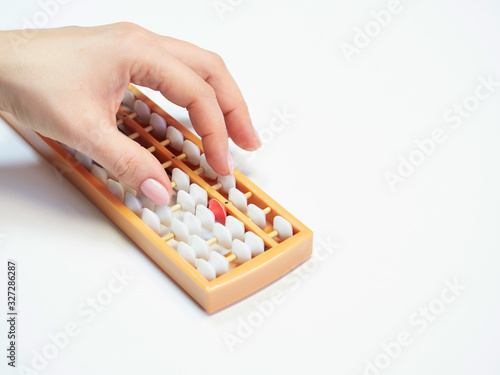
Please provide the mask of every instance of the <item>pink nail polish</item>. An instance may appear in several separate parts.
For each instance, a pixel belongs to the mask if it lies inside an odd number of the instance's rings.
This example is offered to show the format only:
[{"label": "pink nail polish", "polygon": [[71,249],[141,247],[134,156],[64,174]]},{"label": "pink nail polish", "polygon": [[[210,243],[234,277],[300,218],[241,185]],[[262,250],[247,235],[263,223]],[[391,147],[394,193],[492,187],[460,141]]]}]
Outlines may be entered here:
[{"label": "pink nail polish", "polygon": [[170,195],[167,189],[160,183],[151,178],[144,181],[140,186],[140,191],[149,199],[154,203],[159,206],[163,206],[167,205],[170,199]]},{"label": "pink nail polish", "polygon": [[257,140],[259,144],[259,147],[262,146],[262,141],[258,132],[257,129],[254,128],[255,135]]}]

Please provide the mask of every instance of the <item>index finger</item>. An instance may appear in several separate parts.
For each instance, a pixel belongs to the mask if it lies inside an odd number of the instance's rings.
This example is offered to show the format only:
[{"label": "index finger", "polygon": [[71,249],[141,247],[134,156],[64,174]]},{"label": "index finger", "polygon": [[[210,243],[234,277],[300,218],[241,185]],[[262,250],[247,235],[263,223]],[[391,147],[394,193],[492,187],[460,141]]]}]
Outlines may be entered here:
[{"label": "index finger", "polygon": [[159,36],[161,42],[170,53],[192,69],[205,81],[214,88],[218,103],[224,116],[225,123],[228,133],[237,145],[249,151],[257,150],[261,144],[260,140],[252,124],[247,105],[240,90],[221,57],[214,53],[203,49],[187,42],[168,37]]},{"label": "index finger", "polygon": [[228,146],[227,133],[224,118],[220,108],[213,88],[191,69],[162,48],[154,48],[146,43],[130,62],[130,75],[132,83],[142,85],[161,92],[166,98],[174,103],[187,109],[191,120],[195,129],[202,139],[204,150],[207,156],[207,160],[216,173],[226,175],[233,173],[232,161],[228,152]]}]

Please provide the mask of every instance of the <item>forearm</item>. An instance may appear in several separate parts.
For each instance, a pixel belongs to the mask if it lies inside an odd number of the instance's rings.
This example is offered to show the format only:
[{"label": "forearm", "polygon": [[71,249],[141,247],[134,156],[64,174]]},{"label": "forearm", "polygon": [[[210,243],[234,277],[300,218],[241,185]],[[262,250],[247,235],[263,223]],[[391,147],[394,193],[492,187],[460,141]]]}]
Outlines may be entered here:
[{"label": "forearm", "polygon": [[15,83],[15,70],[19,68],[17,61],[18,55],[16,52],[13,41],[20,37],[20,31],[0,31],[0,111],[3,111],[13,113],[13,108],[12,104],[14,99]]}]

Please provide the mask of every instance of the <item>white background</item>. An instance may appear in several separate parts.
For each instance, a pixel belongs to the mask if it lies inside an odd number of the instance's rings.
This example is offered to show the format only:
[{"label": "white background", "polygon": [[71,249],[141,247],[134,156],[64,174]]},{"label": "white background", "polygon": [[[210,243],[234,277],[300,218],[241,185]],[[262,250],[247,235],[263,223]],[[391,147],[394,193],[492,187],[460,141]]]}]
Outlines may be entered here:
[{"label": "white background", "polygon": [[[0,126],[0,312],[1,374],[17,374],[6,365],[6,258],[18,262],[18,365],[32,368],[32,359],[52,342],[48,335],[63,331],[69,322],[78,325],[78,333],[41,371],[20,373],[63,374],[304,374],[498,374],[500,370],[500,178],[500,86],[484,101],[471,99],[482,78],[500,82],[500,4],[495,1],[401,1],[400,10],[380,33],[374,28],[372,12],[387,9],[387,1],[233,1],[221,18],[211,1],[124,1],[117,2],[68,0],[48,21],[46,26],[93,25],[129,20],[159,33],[183,39],[221,54],[249,103],[254,124],[265,136],[263,150],[251,157],[237,156],[240,167],[252,180],[315,232],[315,252],[322,260],[310,260],[294,272],[248,298],[216,314],[207,314],[152,262],[69,182],[57,178],[54,169],[2,122]],[[417,147],[415,142],[429,137],[440,128],[446,139],[392,190],[386,180],[386,172],[397,173],[401,157],[407,160]],[[97,296],[122,269],[134,278],[90,321],[76,311],[90,298]],[[24,28],[43,9],[37,0],[2,4],[0,23],[2,29]],[[373,26],[370,43],[347,60],[340,43],[353,44],[357,28],[362,29]],[[477,105],[456,128],[442,116],[462,101]],[[284,109],[294,118],[273,131],[273,117]],[[185,124],[187,113],[150,94]],[[446,283],[457,283],[466,288],[451,295]],[[430,305],[433,315],[424,320],[419,309]],[[406,347],[392,343],[406,333]],[[277,304],[270,298],[277,294],[281,296]],[[268,308],[265,317],[257,306]]]}]

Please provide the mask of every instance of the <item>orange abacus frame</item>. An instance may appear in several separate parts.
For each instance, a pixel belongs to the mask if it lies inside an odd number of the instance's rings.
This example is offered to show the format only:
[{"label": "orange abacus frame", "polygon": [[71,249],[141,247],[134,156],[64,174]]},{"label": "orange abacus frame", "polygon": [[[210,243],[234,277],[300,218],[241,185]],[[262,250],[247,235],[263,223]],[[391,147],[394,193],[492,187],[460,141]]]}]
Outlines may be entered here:
[{"label": "orange abacus frame", "polygon": [[[97,206],[155,262],[208,312],[213,312],[239,300],[267,285],[291,270],[309,257],[312,252],[313,232],[305,226],[237,170],[234,171],[236,186],[240,191],[253,193],[248,202],[262,208],[268,206],[271,210],[266,216],[267,228],[261,229],[227,200],[227,195],[212,188],[214,182],[201,174],[194,173],[195,167],[185,160],[176,159],[177,152],[167,147],[162,146],[154,136],[144,129],[150,125],[139,122],[127,109],[121,107],[117,116],[130,133],[138,133],[137,141],[152,152],[161,163],[172,161],[169,169],[178,168],[187,173],[192,182],[196,183],[207,191],[209,198],[217,199],[226,206],[228,213],[243,222],[245,229],[253,232],[264,240],[266,251],[250,260],[233,268],[227,273],[218,277],[212,281],[208,281],[190,264],[165,242],[123,203],[108,190],[63,147],[58,142],[40,135],[16,121],[13,117],[5,113],[0,114],[15,130]],[[135,87],[130,85],[129,90],[134,94],[135,98],[143,101],[155,112],[166,120],[168,125],[177,128],[185,137],[203,150],[201,140],[153,102]],[[272,219],[279,214],[293,226],[293,236],[283,241],[268,235],[272,230]]]}]

